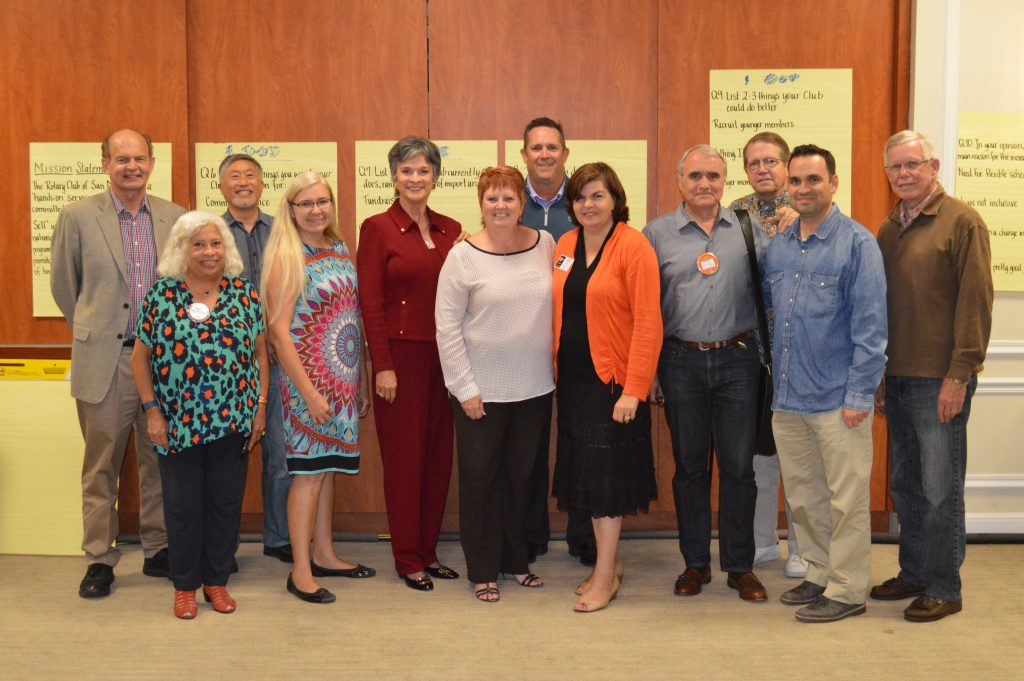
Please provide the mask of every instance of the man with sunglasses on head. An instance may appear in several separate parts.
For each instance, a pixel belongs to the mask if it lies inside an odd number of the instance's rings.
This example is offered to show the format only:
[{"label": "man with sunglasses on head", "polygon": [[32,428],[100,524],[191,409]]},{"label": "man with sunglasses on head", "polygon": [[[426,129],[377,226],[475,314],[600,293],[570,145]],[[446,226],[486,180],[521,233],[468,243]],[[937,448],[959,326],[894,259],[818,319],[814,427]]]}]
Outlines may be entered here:
[{"label": "man with sunglasses on head", "polygon": [[962,610],[960,568],[965,556],[965,521],[964,492],[967,444],[966,429],[978,373],[982,370],[991,330],[993,294],[989,237],[985,222],[973,208],[947,194],[937,180],[939,165],[933,143],[922,134],[907,129],[890,137],[883,150],[884,167],[893,192],[900,199],[877,233],[888,282],[889,341],[884,394],[888,419],[891,492],[900,525],[900,574],[871,589],[871,598],[883,600],[915,599],[904,611],[905,619],[915,622],[935,621]]}]

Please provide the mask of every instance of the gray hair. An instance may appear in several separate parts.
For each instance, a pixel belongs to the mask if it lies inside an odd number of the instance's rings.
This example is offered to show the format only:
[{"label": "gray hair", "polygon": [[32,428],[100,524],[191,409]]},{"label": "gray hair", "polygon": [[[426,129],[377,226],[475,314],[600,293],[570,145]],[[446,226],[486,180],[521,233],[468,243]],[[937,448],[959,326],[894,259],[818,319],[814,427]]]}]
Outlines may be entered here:
[{"label": "gray hair", "polygon": [[935,145],[929,138],[918,132],[907,129],[899,132],[891,136],[886,142],[883,149],[883,166],[888,166],[888,152],[893,148],[900,145],[915,141],[920,142],[922,152],[924,156],[924,160],[929,160],[935,157]]},{"label": "gray hair", "polygon": [[238,161],[247,161],[253,164],[259,171],[261,178],[263,171],[261,164],[256,159],[249,155],[244,153],[236,153],[226,156],[225,158],[220,164],[218,172],[219,178],[222,181],[226,171],[229,166]]},{"label": "gray hair", "polygon": [[224,276],[232,278],[242,274],[244,265],[230,230],[222,218],[202,211],[189,211],[178,218],[172,228],[165,247],[161,255],[157,271],[160,276],[183,280],[187,264],[187,247],[192,237],[205,226],[212,225],[216,227],[224,246],[225,254]]},{"label": "gray hair", "polygon": [[683,172],[683,165],[686,159],[693,153],[698,153],[707,156],[716,157],[721,160],[725,168],[723,172],[723,178],[727,177],[728,163],[721,153],[713,147],[707,144],[697,144],[685,150],[677,164],[677,175],[682,176]]},{"label": "gray hair", "polygon": [[402,138],[392,146],[388,153],[388,159],[392,181],[397,181],[397,167],[399,163],[404,162],[422,155],[432,167],[435,181],[439,178],[441,170],[441,153],[436,144],[426,138],[411,136],[407,136]]}]

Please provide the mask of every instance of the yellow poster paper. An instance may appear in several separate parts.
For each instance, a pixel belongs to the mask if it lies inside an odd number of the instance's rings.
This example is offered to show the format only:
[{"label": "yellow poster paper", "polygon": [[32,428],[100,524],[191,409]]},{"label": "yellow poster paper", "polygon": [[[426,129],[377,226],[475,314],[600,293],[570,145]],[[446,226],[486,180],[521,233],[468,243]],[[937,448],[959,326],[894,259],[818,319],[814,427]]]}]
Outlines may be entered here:
[{"label": "yellow poster paper", "polygon": [[[459,221],[465,231],[476,232],[480,227],[480,213],[476,190],[479,176],[484,169],[497,164],[497,142],[493,140],[434,140],[441,153],[441,173],[428,201],[430,209]],[[355,182],[356,222],[358,227],[368,217],[386,211],[394,201],[395,192],[388,163],[387,154],[395,141],[355,141]]]},{"label": "yellow poster paper", "polygon": [[78,423],[75,400],[70,396],[70,384],[62,378],[71,362],[64,360],[26,360],[4,359],[0,365],[0,473],[0,554],[81,555],[82,521],[81,494],[82,437]]},{"label": "yellow poster paper", "polygon": [[782,136],[791,147],[811,143],[829,150],[836,159],[839,188],[833,201],[849,216],[851,203],[852,133],[852,69],[785,69],[751,70],[710,70],[710,144],[722,152],[728,162],[728,178],[723,200],[725,205],[751,192],[743,164],[742,151],[750,137],[760,131],[773,131]]},{"label": "yellow poster paper", "polygon": [[976,209],[987,224],[991,243],[993,284],[997,291],[1024,291],[1024,113],[992,112],[961,112],[959,118],[957,165],[955,195]]},{"label": "yellow poster paper", "polygon": [[224,158],[235,153],[248,154],[257,160],[263,169],[264,192],[260,200],[260,209],[273,216],[277,211],[281,200],[294,175],[313,170],[319,173],[337,190],[337,142],[218,142],[214,143],[199,143],[195,144],[196,164],[196,209],[222,215],[228,208],[219,188],[219,167]]},{"label": "yellow poster paper", "polygon": [[[637,229],[642,229],[650,218],[647,212],[647,140],[565,140],[570,153],[566,165],[566,172],[570,177],[577,168],[588,163],[602,161],[611,166],[615,171],[623,185],[626,194],[632,226]],[[505,140],[505,164],[518,168],[526,176],[526,166],[522,159],[521,151],[523,146],[522,139]]]},{"label": "yellow poster paper", "polygon": [[[62,317],[61,313],[50,293],[50,245],[58,214],[64,206],[79,199],[105,191],[110,184],[101,164],[100,141],[79,143],[30,143],[30,209],[32,250],[33,316],[38,317]],[[154,143],[155,165],[147,186],[148,193],[171,201],[171,143]]]}]

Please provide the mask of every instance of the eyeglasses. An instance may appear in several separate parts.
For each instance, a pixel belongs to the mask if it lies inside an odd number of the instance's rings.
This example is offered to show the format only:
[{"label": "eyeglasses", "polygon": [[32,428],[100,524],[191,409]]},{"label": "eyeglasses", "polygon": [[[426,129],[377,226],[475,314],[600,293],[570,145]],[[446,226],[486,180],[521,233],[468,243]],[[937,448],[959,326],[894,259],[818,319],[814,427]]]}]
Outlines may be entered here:
[{"label": "eyeglasses", "polygon": [[746,169],[750,171],[755,171],[762,165],[767,169],[773,169],[782,162],[781,159],[768,157],[767,159],[750,161],[750,162],[746,164]]},{"label": "eyeglasses", "polygon": [[304,211],[311,211],[314,207],[318,207],[323,210],[325,210],[332,205],[332,200],[329,198],[323,198],[316,200],[306,200],[299,202],[289,202],[294,206]]},{"label": "eyeglasses", "polygon": [[898,163],[885,166],[885,171],[891,175],[897,175],[904,169],[912,173],[918,170],[922,166],[930,162],[932,159],[919,160],[921,161],[913,160],[902,163]]}]

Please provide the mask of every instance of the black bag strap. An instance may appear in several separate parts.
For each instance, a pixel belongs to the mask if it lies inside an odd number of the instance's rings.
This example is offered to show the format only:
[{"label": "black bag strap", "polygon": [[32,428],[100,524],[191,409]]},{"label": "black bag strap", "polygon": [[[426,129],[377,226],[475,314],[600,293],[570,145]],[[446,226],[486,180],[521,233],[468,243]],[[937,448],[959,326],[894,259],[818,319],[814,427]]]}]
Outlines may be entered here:
[{"label": "black bag strap", "polygon": [[764,301],[760,275],[758,267],[751,222],[747,209],[736,209],[735,212],[739,220],[746,244],[751,277],[753,284],[758,321],[758,325],[764,356],[764,363],[770,372],[771,364],[771,353],[766,312],[764,306]]}]

